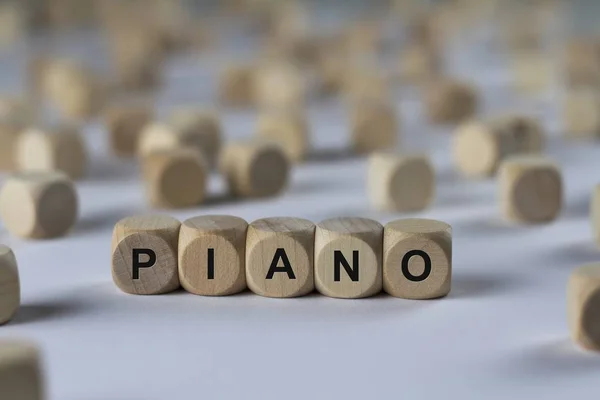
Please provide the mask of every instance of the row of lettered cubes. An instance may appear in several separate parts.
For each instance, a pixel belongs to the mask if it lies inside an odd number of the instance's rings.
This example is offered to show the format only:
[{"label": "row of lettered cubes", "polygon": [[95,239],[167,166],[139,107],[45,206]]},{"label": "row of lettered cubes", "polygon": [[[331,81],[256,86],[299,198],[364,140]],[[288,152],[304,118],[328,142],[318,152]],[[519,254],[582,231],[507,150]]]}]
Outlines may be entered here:
[{"label": "row of lettered cubes", "polygon": [[166,215],[149,215],[124,218],[115,225],[112,240],[112,274],[115,284],[126,293],[144,295],[164,294],[181,288],[196,295],[215,296],[231,295],[248,289],[264,297],[288,298],[306,295],[316,290],[326,296],[338,298],[362,298],[376,295],[383,290],[392,296],[410,299],[426,299],[442,297],[448,294],[451,288],[452,232],[450,225],[440,221],[425,219],[403,219],[390,222],[385,227],[371,219],[353,217],[328,219],[317,224],[301,218],[277,217],[260,219],[249,224],[239,217],[222,215],[205,215],[191,218],[183,222]]}]

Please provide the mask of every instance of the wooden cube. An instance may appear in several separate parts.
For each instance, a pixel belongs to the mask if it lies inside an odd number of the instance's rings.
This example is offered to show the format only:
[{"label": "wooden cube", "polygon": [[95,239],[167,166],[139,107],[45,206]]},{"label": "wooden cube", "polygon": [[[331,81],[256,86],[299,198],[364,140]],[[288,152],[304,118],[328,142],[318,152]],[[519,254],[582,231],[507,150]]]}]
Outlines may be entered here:
[{"label": "wooden cube", "polygon": [[428,207],[434,198],[436,182],[434,168],[426,155],[405,155],[381,152],[372,154],[369,159],[367,189],[371,203],[376,208],[383,211],[405,212],[420,211]]},{"label": "wooden cube", "polygon": [[267,297],[287,298],[305,295],[314,290],[314,250],[315,226],[312,222],[298,218],[277,217],[258,220],[249,225],[247,234],[246,255],[246,277],[248,286],[254,293]]},{"label": "wooden cube", "polygon": [[0,118],[0,171],[11,171],[17,169],[17,161],[15,156],[16,150],[16,144],[18,140],[18,136],[22,132],[23,126],[12,119],[6,118]]},{"label": "wooden cube", "polygon": [[427,86],[425,94],[424,104],[427,115],[431,122],[438,124],[457,124],[472,117],[476,114],[478,107],[478,97],[475,88],[467,83],[449,79],[438,79]]},{"label": "wooden cube", "polygon": [[8,400],[43,400],[46,396],[40,351],[36,345],[24,340],[4,339],[0,341],[0,398]]},{"label": "wooden cube", "polygon": [[391,82],[385,74],[378,68],[357,67],[349,68],[346,64],[346,70],[343,74],[343,85],[342,90],[346,100],[351,103],[358,103],[357,107],[362,107],[366,102],[377,103],[386,103],[391,102],[392,95],[390,89]]},{"label": "wooden cube", "polygon": [[554,75],[553,66],[555,60],[551,59],[550,56],[537,52],[521,52],[514,55],[512,60],[513,78],[513,82],[517,90],[524,93],[538,93],[548,89],[553,82]]},{"label": "wooden cube", "polygon": [[564,103],[563,116],[564,132],[567,137],[576,138],[587,138],[600,137],[600,97],[595,90],[579,90],[569,92],[566,97]]},{"label": "wooden cube", "polygon": [[179,288],[180,284],[178,272],[178,243],[180,227],[180,222],[172,217],[163,215],[131,216],[121,220],[114,227],[112,238],[112,274],[114,283],[125,293],[143,295],[151,295],[169,293]]},{"label": "wooden cube", "polygon": [[560,169],[552,160],[542,156],[515,156],[505,160],[501,165],[499,171],[500,199],[503,214],[507,219],[518,222],[537,223],[549,222],[555,219],[561,211],[563,199],[563,184]]},{"label": "wooden cube", "polygon": [[600,45],[596,40],[579,38],[567,44],[564,55],[564,67],[567,84],[571,87],[597,87],[600,83]]},{"label": "wooden cube", "polygon": [[542,152],[545,145],[545,134],[541,125],[536,119],[520,116],[501,116],[485,121],[468,121],[459,126],[455,134],[453,145],[453,155],[456,166],[463,175],[473,178],[483,178],[495,175],[500,164],[507,157],[519,154],[536,154]]},{"label": "wooden cube", "polygon": [[28,129],[21,134],[16,145],[17,168],[22,171],[59,171],[63,172],[72,179],[76,180],[85,176],[87,169],[88,157],[84,140],[79,131],[73,126],[61,125],[44,128],[34,128]]},{"label": "wooden cube", "polygon": [[362,298],[372,296],[380,292],[382,288],[382,258],[383,226],[375,221],[363,218],[336,218],[323,221],[317,225],[315,235],[315,251],[314,272],[316,289],[326,296],[338,298]]},{"label": "wooden cube", "polygon": [[354,105],[351,111],[351,135],[352,147],[354,151],[360,154],[367,154],[375,151],[392,149],[398,145],[399,141],[399,119],[395,109],[389,104],[385,102],[361,102]]},{"label": "wooden cube", "polygon": [[223,215],[206,215],[188,219],[182,223],[179,239],[179,276],[182,287],[190,293],[208,296],[221,296],[234,294],[243,291],[246,287],[246,270],[245,266],[246,238],[248,225],[246,221],[238,217]]},{"label": "wooden cube", "polygon": [[219,117],[216,113],[207,110],[195,109],[179,109],[172,113],[170,120],[170,124],[178,135],[180,146],[197,148],[203,155],[209,166],[212,167],[216,165],[223,141],[222,134],[222,129]]},{"label": "wooden cube", "polygon": [[279,142],[290,160],[294,162],[299,162],[305,159],[310,147],[309,128],[307,119],[305,113],[299,110],[280,110],[276,111],[269,111],[260,115],[257,129],[259,136],[271,139]]},{"label": "wooden cube", "polygon": [[105,116],[105,122],[109,137],[110,146],[114,154],[120,157],[131,157],[135,155],[138,147],[138,142],[144,128],[149,124],[153,117],[154,112],[150,107],[140,104],[119,104],[108,109]]},{"label": "wooden cube", "polygon": [[43,88],[43,92],[51,102],[65,118],[80,120],[89,118],[96,114],[102,107],[105,99],[104,86],[92,72],[81,65],[69,60],[56,59],[58,60],[51,60],[46,64],[41,77]]},{"label": "wooden cube", "polygon": [[306,101],[306,89],[307,83],[305,77],[299,69],[290,63],[275,62],[271,62],[260,66],[256,71],[254,78],[254,91],[256,98],[257,105],[261,108],[266,110],[284,108],[304,108]]},{"label": "wooden cube", "polygon": [[452,230],[450,225],[440,221],[425,219],[406,219],[389,222],[384,229],[383,252],[383,288],[389,294],[395,297],[411,299],[431,299],[445,296],[450,292],[451,286],[452,264]]},{"label": "wooden cube", "polygon": [[592,230],[596,243],[600,246],[600,184],[594,187],[591,198],[591,206],[590,215]]},{"label": "wooden cube", "polygon": [[218,83],[218,90],[220,103],[227,106],[238,107],[248,107],[255,104],[255,76],[256,74],[255,67],[251,65],[231,65],[221,70]]},{"label": "wooden cube", "polygon": [[37,239],[52,238],[63,236],[73,227],[77,219],[78,211],[78,198],[74,184],[65,174],[58,172],[22,172],[9,177],[0,191],[0,215],[8,231],[17,237]]},{"label": "wooden cube", "polygon": [[3,284],[0,284],[0,326],[10,321],[17,311],[20,305],[20,285],[18,268],[16,259],[11,249],[4,245],[0,244],[0,282]]},{"label": "wooden cube", "polygon": [[579,267],[572,272],[569,279],[567,287],[567,305],[568,321],[571,337],[574,342],[586,349],[596,351],[600,351],[600,331],[598,317],[600,310],[600,264],[596,263]]},{"label": "wooden cube", "polygon": [[270,141],[254,140],[229,142],[223,151],[220,162],[220,169],[227,182],[229,192],[235,196],[257,198],[271,197],[280,194],[286,187],[289,179],[290,169],[290,163],[284,151],[278,143]]},{"label": "wooden cube", "polygon": [[175,208],[184,208],[198,205],[204,200],[208,178],[208,168],[201,154],[195,150],[181,148],[172,150],[156,151],[142,158],[142,171],[147,194],[151,204],[156,207]]}]

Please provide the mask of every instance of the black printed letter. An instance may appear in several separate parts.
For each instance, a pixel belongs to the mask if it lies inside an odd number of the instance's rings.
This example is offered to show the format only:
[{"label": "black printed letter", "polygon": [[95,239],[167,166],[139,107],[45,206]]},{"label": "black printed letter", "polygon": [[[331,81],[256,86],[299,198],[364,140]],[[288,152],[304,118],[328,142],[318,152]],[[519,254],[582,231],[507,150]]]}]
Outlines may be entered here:
[{"label": "black printed letter", "polygon": [[[153,266],[156,262],[156,254],[153,250],[149,249],[137,249],[132,249],[133,253],[133,266],[132,277],[134,280],[139,279],[139,272],[140,268],[149,268]],[[140,262],[140,255],[143,254],[149,257],[148,261],[144,262]]]},{"label": "black printed letter", "polygon": [[351,268],[346,258],[343,255],[341,251],[334,251],[334,281],[339,282],[341,279],[341,270],[340,266],[343,266],[346,272],[352,281],[359,281],[359,251],[353,251],[353,264]]},{"label": "black printed letter", "polygon": [[210,280],[214,279],[214,249],[209,247],[208,252],[208,257],[207,268],[208,278],[206,278]]},{"label": "black printed letter", "polygon": [[[402,260],[402,271],[405,277],[409,280],[415,282],[419,282],[424,280],[428,278],[431,272],[431,260],[428,254],[421,250],[413,250],[406,253]],[[421,275],[417,276],[412,275],[409,270],[409,260],[414,256],[418,256],[422,257],[425,265],[423,273]]]},{"label": "black printed letter", "polygon": [[[289,279],[296,279],[294,272],[290,264],[289,260],[285,251],[283,248],[278,248],[275,253],[275,255],[271,264],[269,270],[267,274],[266,279],[273,279],[274,273],[277,272],[286,272]],[[283,267],[278,266],[280,258],[283,263]]]}]

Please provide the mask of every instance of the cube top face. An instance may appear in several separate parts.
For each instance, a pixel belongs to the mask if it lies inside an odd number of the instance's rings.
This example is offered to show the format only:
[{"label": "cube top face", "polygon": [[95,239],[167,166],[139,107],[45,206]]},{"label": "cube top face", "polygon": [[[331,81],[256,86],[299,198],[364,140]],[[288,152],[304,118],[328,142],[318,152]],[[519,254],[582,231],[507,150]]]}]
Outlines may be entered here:
[{"label": "cube top face", "polygon": [[244,219],[238,217],[227,215],[207,215],[190,218],[186,220],[181,224],[185,227],[203,232],[217,232],[238,229],[245,229],[248,224]]},{"label": "cube top face", "polygon": [[262,232],[269,234],[273,234],[274,233],[284,235],[309,234],[312,235],[315,229],[315,224],[308,220],[299,218],[287,217],[272,217],[268,218],[260,219],[250,223],[252,230]]},{"label": "cube top face", "polygon": [[128,231],[133,231],[156,232],[163,230],[179,230],[181,223],[177,219],[167,215],[159,214],[154,215],[141,215],[128,217],[121,220],[115,225],[115,230],[124,228]]},{"label": "cube top face", "polygon": [[246,275],[248,286],[253,292],[263,296],[284,298],[304,295],[314,290],[314,236],[315,226],[312,222],[301,219],[280,217],[278,218],[268,218],[256,221],[249,225],[248,229],[246,251]]},{"label": "cube top face", "polygon": [[316,227],[323,232],[330,232],[338,234],[370,234],[383,230],[383,226],[378,222],[367,218],[351,217],[342,217],[338,218],[333,218],[325,220],[319,223]]},{"label": "cube top face", "polygon": [[452,230],[451,226],[444,222],[436,220],[419,218],[409,218],[400,220],[392,221],[385,226],[385,230],[404,232],[414,234],[438,234],[440,233],[451,234]]}]

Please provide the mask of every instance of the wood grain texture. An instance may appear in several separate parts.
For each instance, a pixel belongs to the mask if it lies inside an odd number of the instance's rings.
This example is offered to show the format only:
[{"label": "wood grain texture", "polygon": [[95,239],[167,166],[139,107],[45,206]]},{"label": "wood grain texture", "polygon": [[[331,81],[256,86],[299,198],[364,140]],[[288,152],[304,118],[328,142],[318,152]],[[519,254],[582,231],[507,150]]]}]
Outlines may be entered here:
[{"label": "wood grain texture", "polygon": [[174,111],[171,115],[169,120],[170,124],[174,129],[178,136],[179,146],[187,148],[194,148],[201,152],[205,160],[211,168],[216,165],[223,142],[222,129],[219,115],[214,111],[202,109],[186,108],[182,108]]},{"label": "wood grain texture", "polygon": [[248,286],[254,293],[267,297],[288,298],[302,296],[307,294],[314,290],[314,253],[315,225],[311,222],[300,218],[278,217],[257,220],[250,224],[248,228],[246,250],[246,277]]},{"label": "wood grain texture", "polygon": [[352,217],[353,218],[336,218],[323,221],[317,225],[315,235],[315,287],[320,293],[330,297],[355,299],[372,296],[382,291],[382,261],[383,227],[379,222],[368,219]]},{"label": "wood grain texture", "polygon": [[440,78],[427,85],[424,97],[424,106],[428,117],[430,121],[436,124],[457,124],[473,117],[476,113],[478,109],[478,95],[475,87],[467,83],[449,79]]},{"label": "wood grain texture", "polygon": [[138,145],[138,141],[144,128],[149,124],[154,115],[154,111],[150,106],[143,104],[119,104],[110,107],[106,110],[104,120],[109,137],[109,141],[113,154],[122,157],[131,157],[135,156]]},{"label": "wood grain texture", "polygon": [[458,170],[465,176],[471,178],[485,178],[495,175],[501,162],[508,157],[521,154],[534,154],[541,153],[545,147],[545,133],[539,121],[529,117],[510,115],[502,115],[485,121],[471,120],[460,125],[457,129],[453,143],[453,159]]},{"label": "wood grain texture", "polygon": [[24,340],[8,339],[0,340],[0,398],[8,400],[42,400],[46,398],[46,394],[40,350],[34,343]]},{"label": "wood grain texture", "polygon": [[299,162],[305,159],[310,148],[309,126],[307,117],[304,111],[296,109],[289,110],[273,110],[262,113],[259,117],[257,125],[257,131],[259,136],[274,140],[280,143],[289,159],[294,162]]},{"label": "wood grain texture", "polygon": [[596,263],[578,267],[571,273],[567,287],[567,314],[569,327],[572,340],[580,346],[586,349],[596,351],[600,351],[600,321],[597,316],[600,312],[600,264]]},{"label": "wood grain texture", "polygon": [[220,104],[231,107],[248,107],[256,104],[255,84],[256,71],[256,67],[252,65],[235,64],[227,66],[221,70],[218,80],[218,95]]},{"label": "wood grain texture", "polygon": [[436,182],[435,172],[429,158],[424,155],[406,155],[391,153],[379,152],[371,155],[369,159],[367,183],[367,189],[370,202],[376,209],[385,211],[408,212],[420,211],[426,209],[434,199]]},{"label": "wood grain texture", "polygon": [[508,220],[529,223],[544,223],[552,221],[557,218],[562,208],[563,200],[563,186],[562,177],[559,167],[551,160],[542,156],[515,156],[506,160],[501,164],[499,172],[499,179],[500,201],[503,214]]},{"label": "wood grain texture", "polygon": [[148,199],[153,206],[169,208],[184,208],[197,205],[204,201],[208,176],[208,168],[201,154],[195,150],[180,148],[171,150],[156,151],[142,158],[142,165],[143,177]]},{"label": "wood grain texture", "polygon": [[10,248],[4,245],[0,244],[0,325],[7,323],[13,318],[19,308],[20,302],[20,282],[17,262],[14,254]]},{"label": "wood grain texture", "polygon": [[76,222],[78,215],[79,203],[76,189],[73,183],[65,174],[58,172],[26,172],[15,174],[9,177],[0,191],[0,214],[5,226],[11,234],[22,238],[39,239],[44,239],[60,237],[66,235]]},{"label": "wood grain texture", "polygon": [[179,239],[179,278],[183,288],[193,294],[209,296],[222,296],[238,293],[246,289],[246,270],[245,266],[246,246],[246,238],[248,225],[246,221],[238,217],[223,215],[205,215],[188,219],[182,223]]},{"label": "wood grain texture", "polygon": [[287,186],[290,173],[291,164],[280,144],[271,140],[255,139],[229,142],[223,150],[219,164],[219,168],[226,180],[230,192],[233,196],[256,198],[262,198],[275,196],[281,193]]},{"label": "wood grain texture", "polygon": [[372,102],[358,102],[353,105],[351,111],[351,135],[352,147],[355,152],[362,154],[367,154],[375,151],[392,149],[398,145],[400,136],[399,125],[399,118],[391,104],[384,102]]},{"label": "wood grain texture", "polygon": [[395,297],[411,299],[428,299],[446,296],[450,292],[451,286],[452,264],[452,230],[450,225],[440,221],[425,219],[404,219],[390,222],[384,227],[383,255],[383,288],[389,294]]},{"label": "wood grain texture", "polygon": [[[116,285],[125,293],[143,295],[151,295],[169,293],[179,288],[180,284],[178,270],[178,242],[181,223],[174,218],[164,215],[144,215],[130,217],[120,220],[114,227],[112,238],[112,277]],[[134,279],[134,249],[151,249],[157,257],[155,263],[149,267],[139,268],[139,274],[138,279]],[[145,263],[151,261],[148,255],[138,255],[140,263]]]},{"label": "wood grain texture", "polygon": [[86,175],[88,168],[88,155],[83,138],[76,127],[69,125],[58,125],[45,128],[33,128],[25,130],[19,137],[16,144],[16,156],[18,169],[22,171],[61,171],[72,179],[77,180],[82,178]]},{"label": "wood grain texture", "polygon": [[600,97],[596,90],[583,89],[585,90],[572,90],[566,94],[563,105],[563,113],[564,133],[567,138],[595,138],[600,137]]}]

